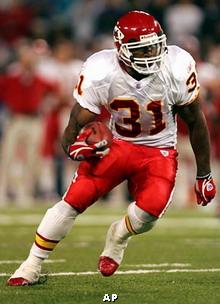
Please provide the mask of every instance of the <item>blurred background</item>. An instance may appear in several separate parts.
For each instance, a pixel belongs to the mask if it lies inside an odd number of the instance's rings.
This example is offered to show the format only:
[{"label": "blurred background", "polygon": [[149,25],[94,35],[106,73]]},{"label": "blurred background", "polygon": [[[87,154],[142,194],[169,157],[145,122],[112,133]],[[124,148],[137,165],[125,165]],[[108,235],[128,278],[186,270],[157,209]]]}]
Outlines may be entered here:
[{"label": "blurred background", "polygon": [[[77,163],[67,159],[60,145],[60,137],[68,120],[70,109],[73,103],[72,94],[73,89],[76,84],[83,61],[94,52],[107,48],[113,48],[112,31],[116,21],[123,13],[134,9],[147,11],[159,21],[167,36],[169,44],[176,44],[190,52],[196,61],[199,79],[201,86],[202,106],[207,118],[211,136],[213,173],[219,189],[220,181],[220,21],[220,8],[218,0],[191,1],[187,0],[174,1],[166,0],[55,0],[0,0],[0,207],[14,206],[24,208],[48,202],[55,203],[64,193],[77,167]],[[173,204],[173,208],[196,208],[195,198],[193,188],[196,173],[194,163],[194,158],[184,125],[179,121],[179,137],[178,141],[179,159],[179,167]],[[126,189],[126,184],[122,184],[101,201],[115,208],[125,206],[131,199]],[[220,217],[220,198],[218,194],[216,199],[210,207],[214,215]],[[100,119],[108,119],[104,112]]]}]

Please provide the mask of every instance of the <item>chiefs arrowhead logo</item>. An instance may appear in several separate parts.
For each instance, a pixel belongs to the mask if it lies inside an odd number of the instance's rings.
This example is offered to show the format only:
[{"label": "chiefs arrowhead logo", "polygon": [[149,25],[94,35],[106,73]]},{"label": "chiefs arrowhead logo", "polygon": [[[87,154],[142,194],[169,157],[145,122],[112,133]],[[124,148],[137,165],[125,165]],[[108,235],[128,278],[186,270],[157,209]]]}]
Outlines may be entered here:
[{"label": "chiefs arrowhead logo", "polygon": [[124,35],[121,31],[116,25],[114,28],[113,34],[115,43],[116,42],[120,42],[124,37]]}]

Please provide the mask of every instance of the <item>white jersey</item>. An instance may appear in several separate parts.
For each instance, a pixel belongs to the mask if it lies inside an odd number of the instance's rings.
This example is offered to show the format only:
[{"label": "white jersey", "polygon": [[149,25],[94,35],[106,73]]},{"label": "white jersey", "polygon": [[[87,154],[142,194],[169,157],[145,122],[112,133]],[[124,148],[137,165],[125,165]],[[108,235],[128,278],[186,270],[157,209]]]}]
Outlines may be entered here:
[{"label": "white jersey", "polygon": [[88,58],[83,67],[78,84],[74,92],[74,96],[80,105],[92,112],[98,114],[103,106],[110,112],[111,116],[110,126],[112,130],[114,137],[137,144],[141,144],[154,147],[172,147],[176,145],[176,137],[177,129],[175,117],[173,113],[173,105],[179,106],[186,105],[194,101],[198,94],[199,88],[195,66],[195,62],[190,54],[176,46],[169,46],[167,55],[161,72],[150,75],[139,81],[135,79],[122,69],[119,63],[116,50],[104,50],[95,54]]}]

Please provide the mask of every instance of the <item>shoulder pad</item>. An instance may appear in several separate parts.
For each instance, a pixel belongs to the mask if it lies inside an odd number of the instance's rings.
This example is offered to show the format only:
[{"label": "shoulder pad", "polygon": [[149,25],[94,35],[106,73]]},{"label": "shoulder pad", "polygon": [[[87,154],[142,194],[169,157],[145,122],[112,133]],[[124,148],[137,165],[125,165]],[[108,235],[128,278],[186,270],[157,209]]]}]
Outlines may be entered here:
[{"label": "shoulder pad", "polygon": [[195,71],[195,62],[193,58],[188,52],[177,46],[168,46],[168,62],[169,68],[175,80],[178,82],[186,81],[192,72]]},{"label": "shoulder pad", "polygon": [[109,77],[115,70],[116,51],[113,49],[111,50],[105,50],[95,53],[88,58],[84,64],[82,70],[81,74],[83,74],[92,81],[96,82],[97,81],[101,81]]}]

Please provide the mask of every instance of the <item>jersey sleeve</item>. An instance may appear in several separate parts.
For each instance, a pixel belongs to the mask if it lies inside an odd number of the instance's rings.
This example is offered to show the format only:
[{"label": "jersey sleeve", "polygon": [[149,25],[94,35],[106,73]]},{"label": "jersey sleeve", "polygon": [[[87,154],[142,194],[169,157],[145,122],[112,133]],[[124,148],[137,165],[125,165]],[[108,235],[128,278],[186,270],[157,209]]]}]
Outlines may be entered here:
[{"label": "jersey sleeve", "polygon": [[184,52],[181,57],[182,58],[179,58],[181,65],[178,66],[179,70],[176,74],[176,78],[177,94],[175,100],[176,105],[178,106],[182,106],[187,105],[191,103],[198,97],[200,86],[198,80],[195,61],[194,60],[190,54],[184,51]]},{"label": "jersey sleeve", "polygon": [[109,69],[106,63],[106,60],[102,53],[97,53],[87,59],[82,68],[79,78],[78,83],[74,90],[73,96],[81,106],[96,114],[100,114],[102,106],[105,104],[108,98],[109,76],[108,69]]},{"label": "jersey sleeve", "polygon": [[100,102],[95,88],[92,81],[91,77],[89,77],[88,69],[86,65],[86,63],[83,67],[81,72],[79,78],[78,82],[74,90],[73,95],[74,97],[81,106],[96,114],[100,114]]}]

